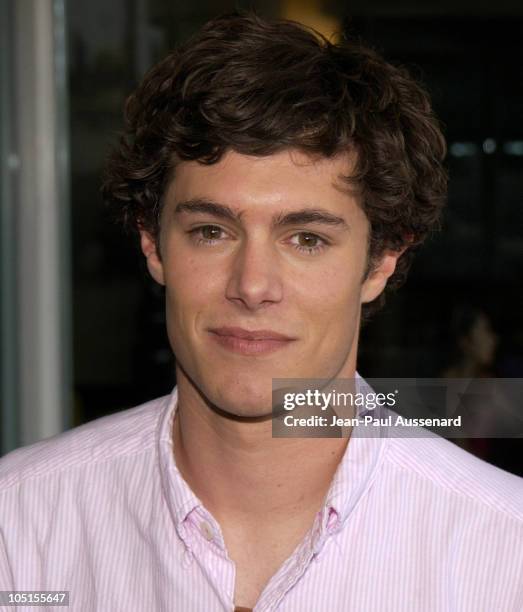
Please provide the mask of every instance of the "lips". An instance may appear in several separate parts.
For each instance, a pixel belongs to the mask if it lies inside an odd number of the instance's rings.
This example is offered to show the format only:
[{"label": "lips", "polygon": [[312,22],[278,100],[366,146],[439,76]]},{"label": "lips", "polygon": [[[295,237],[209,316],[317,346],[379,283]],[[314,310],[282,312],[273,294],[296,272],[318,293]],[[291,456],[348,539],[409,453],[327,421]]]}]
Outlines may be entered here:
[{"label": "lips", "polygon": [[214,341],[227,350],[244,355],[260,355],[267,354],[286,347],[296,339],[272,330],[263,329],[253,330],[249,330],[238,327],[221,327],[209,329],[210,335]]}]

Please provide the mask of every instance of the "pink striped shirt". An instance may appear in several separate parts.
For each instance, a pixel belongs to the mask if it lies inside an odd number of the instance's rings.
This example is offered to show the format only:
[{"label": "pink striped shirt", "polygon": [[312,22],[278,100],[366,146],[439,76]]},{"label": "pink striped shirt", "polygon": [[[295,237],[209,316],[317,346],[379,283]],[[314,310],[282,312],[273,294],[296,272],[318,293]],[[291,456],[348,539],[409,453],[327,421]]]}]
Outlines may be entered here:
[{"label": "pink striped shirt", "polygon": [[[176,389],[172,394],[127,411],[105,417],[51,439],[13,452],[0,460],[0,590],[69,590],[72,611],[108,611],[233,612],[235,566],[228,556],[219,525],[184,482],[174,463],[171,434],[177,399]],[[308,535],[267,584],[254,610],[290,612],[463,611],[521,612],[523,608],[523,480],[484,463],[442,438],[352,438],[333,480],[324,505]]]}]

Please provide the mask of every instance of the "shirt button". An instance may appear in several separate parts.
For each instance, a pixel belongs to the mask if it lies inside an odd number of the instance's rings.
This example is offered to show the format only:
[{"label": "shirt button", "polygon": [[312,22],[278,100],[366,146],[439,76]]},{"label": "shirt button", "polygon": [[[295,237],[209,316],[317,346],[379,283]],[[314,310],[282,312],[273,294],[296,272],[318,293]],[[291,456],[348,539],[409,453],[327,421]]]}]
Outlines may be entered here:
[{"label": "shirt button", "polygon": [[187,568],[185,569],[189,568],[192,562],[192,554],[187,550],[186,549],[183,556],[182,567]]},{"label": "shirt button", "polygon": [[208,541],[212,541],[214,538],[214,533],[211,526],[210,526],[208,522],[204,521],[202,521],[200,525],[202,534]]}]

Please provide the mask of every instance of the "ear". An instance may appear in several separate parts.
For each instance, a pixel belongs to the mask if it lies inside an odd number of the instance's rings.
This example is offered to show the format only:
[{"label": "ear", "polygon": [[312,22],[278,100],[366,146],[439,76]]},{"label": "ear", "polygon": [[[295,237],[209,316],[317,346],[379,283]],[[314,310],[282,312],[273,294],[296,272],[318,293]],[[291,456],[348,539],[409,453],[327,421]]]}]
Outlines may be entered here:
[{"label": "ear", "polygon": [[407,247],[405,247],[398,251],[385,251],[378,263],[373,267],[364,281],[362,286],[361,297],[361,303],[368,303],[373,301],[382,293],[386,286],[388,279],[394,273],[399,257],[403,254]]},{"label": "ear", "polygon": [[151,235],[147,231],[140,229],[140,235],[141,249],[146,259],[146,261],[149,272],[155,281],[161,285],[165,285],[163,263],[158,255],[155,241]]}]

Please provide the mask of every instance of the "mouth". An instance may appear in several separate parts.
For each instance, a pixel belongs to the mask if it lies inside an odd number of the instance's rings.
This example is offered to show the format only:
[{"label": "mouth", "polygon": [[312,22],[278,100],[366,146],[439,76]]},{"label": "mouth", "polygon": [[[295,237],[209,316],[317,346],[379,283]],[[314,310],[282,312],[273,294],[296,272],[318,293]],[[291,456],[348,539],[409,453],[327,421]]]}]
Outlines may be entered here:
[{"label": "mouth", "polygon": [[277,332],[276,331],[263,329],[257,330],[249,330],[238,327],[221,327],[219,328],[212,328],[208,330],[212,339],[221,346],[229,351],[245,355],[251,355],[255,356],[271,353],[281,349],[292,343],[296,339]]}]

